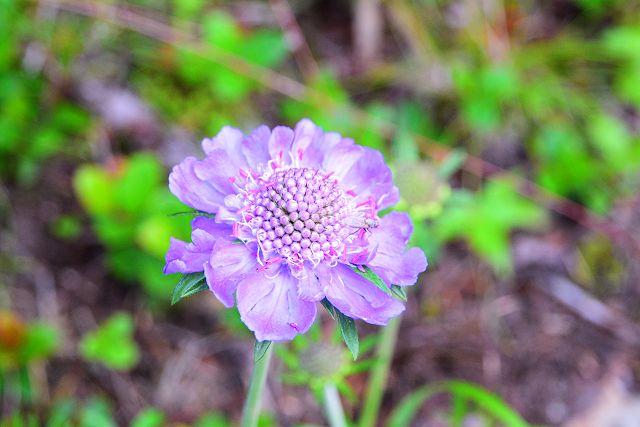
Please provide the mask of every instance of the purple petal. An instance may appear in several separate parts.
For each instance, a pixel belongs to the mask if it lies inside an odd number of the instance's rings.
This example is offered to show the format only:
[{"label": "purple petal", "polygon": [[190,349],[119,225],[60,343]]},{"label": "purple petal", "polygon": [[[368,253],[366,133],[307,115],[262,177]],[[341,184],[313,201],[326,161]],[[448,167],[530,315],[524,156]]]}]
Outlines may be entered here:
[{"label": "purple petal", "polygon": [[399,201],[399,191],[393,184],[391,171],[385,162],[384,158],[380,152],[367,147],[362,147],[363,153],[352,166],[344,176],[341,182],[344,188],[353,190],[358,194],[358,198],[364,201],[370,198],[376,202],[376,206],[378,210],[384,209],[394,205]]},{"label": "purple petal", "polygon": [[317,302],[323,299],[325,295],[319,280],[315,273],[308,268],[306,275],[302,278],[298,280],[298,290],[297,294],[300,299],[304,301],[310,301]]},{"label": "purple petal", "polygon": [[242,152],[251,168],[255,170],[259,164],[266,165],[270,158],[269,154],[268,143],[271,136],[271,132],[267,126],[262,125],[251,132],[242,142]]},{"label": "purple petal", "polygon": [[321,129],[308,119],[302,119],[296,126],[294,130],[294,139],[291,150],[294,157],[300,166],[304,167],[321,168],[324,160],[325,154],[343,139],[338,133],[324,133]]},{"label": "purple petal", "polygon": [[326,153],[323,164],[323,169],[329,172],[333,172],[335,177],[339,179],[341,182],[348,172],[364,153],[363,147],[357,145],[350,139],[343,139],[340,143],[334,146],[331,150]]},{"label": "purple petal", "polygon": [[257,341],[272,340],[270,341],[291,340],[298,334],[306,333],[316,317],[316,303],[300,300],[297,295],[297,279],[291,276],[287,268],[279,268],[279,274],[275,277],[271,277],[272,271],[257,271],[246,276],[239,284],[237,292],[238,307],[242,321],[255,333]]},{"label": "purple petal", "polygon": [[241,145],[244,137],[241,131],[229,126],[224,126],[215,137],[210,139],[209,138],[202,140],[202,145],[203,149],[208,156],[216,150],[222,150],[226,152],[235,166],[238,168],[246,168],[248,165],[247,160],[243,154],[241,149]]},{"label": "purple petal", "polygon": [[278,126],[273,129],[268,143],[269,153],[272,159],[275,160],[277,166],[279,167],[290,164],[291,160],[290,153],[294,134],[290,128],[283,126]]},{"label": "purple petal", "polygon": [[197,178],[208,183],[211,186],[224,195],[234,194],[237,191],[233,184],[238,178],[239,172],[239,168],[235,166],[230,156],[224,150],[216,149],[208,153],[208,157],[193,164],[193,171]]},{"label": "purple petal", "polygon": [[404,305],[378,288],[374,284],[357,273],[350,267],[344,264],[340,264],[333,268],[321,266],[318,270],[321,283],[324,285],[327,299],[339,310],[349,317],[361,319],[371,324],[384,325],[392,318],[397,316],[404,311]]},{"label": "purple petal", "polygon": [[226,194],[222,192],[205,180],[197,176],[194,169],[200,162],[193,157],[188,157],[174,167],[169,177],[169,187],[172,193],[178,197],[183,203],[198,210],[211,213],[216,213],[219,207],[224,204],[224,198]]},{"label": "purple petal", "polygon": [[420,273],[426,270],[428,264],[424,252],[418,248],[405,249],[413,229],[409,214],[402,212],[392,212],[381,218],[379,227],[371,230],[371,235],[369,239],[371,246],[377,248],[376,255],[367,265],[387,283],[404,286],[410,286],[415,284]]},{"label": "purple petal", "polygon": [[233,295],[240,281],[248,274],[255,270],[256,262],[255,251],[243,244],[234,242],[226,239],[219,239],[215,244],[210,254],[210,258],[204,266],[204,270],[207,282],[211,290],[220,301],[227,307],[233,307],[234,303],[234,299]]},{"label": "purple petal", "polygon": [[203,217],[198,217],[193,220],[192,225],[193,230],[191,235],[192,243],[188,243],[177,239],[171,238],[169,250],[166,255],[166,264],[163,270],[165,274],[170,274],[179,272],[186,273],[203,271],[204,265],[209,259],[211,251],[217,239],[229,236],[232,230],[230,226],[226,224],[216,224],[213,219]]}]

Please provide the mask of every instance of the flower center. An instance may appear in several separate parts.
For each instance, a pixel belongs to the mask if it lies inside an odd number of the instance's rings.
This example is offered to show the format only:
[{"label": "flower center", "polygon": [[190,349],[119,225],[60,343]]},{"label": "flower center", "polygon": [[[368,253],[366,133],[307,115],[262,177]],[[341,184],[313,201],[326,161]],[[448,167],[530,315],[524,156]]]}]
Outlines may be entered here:
[{"label": "flower center", "polygon": [[316,264],[324,260],[336,260],[344,248],[345,239],[357,231],[349,222],[357,209],[354,205],[354,195],[341,189],[337,180],[324,171],[306,168],[292,168],[284,170],[276,170],[271,174],[255,179],[247,186],[244,199],[243,221],[240,225],[248,226],[261,249],[263,258],[267,264],[284,260],[293,265],[301,267],[304,261],[308,260]]}]

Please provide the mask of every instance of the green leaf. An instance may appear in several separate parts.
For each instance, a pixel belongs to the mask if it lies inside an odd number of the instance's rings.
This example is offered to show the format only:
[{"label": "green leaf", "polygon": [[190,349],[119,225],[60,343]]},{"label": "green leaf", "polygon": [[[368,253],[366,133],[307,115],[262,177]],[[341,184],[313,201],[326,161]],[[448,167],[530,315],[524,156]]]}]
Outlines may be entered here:
[{"label": "green leaf", "polygon": [[260,361],[264,356],[266,352],[272,344],[272,342],[270,341],[256,341],[254,348],[254,364]]},{"label": "green leaf", "polygon": [[123,370],[129,369],[135,365],[139,359],[139,350],[133,338],[134,323],[130,314],[125,312],[120,312],[115,314],[93,331],[89,332],[82,338],[79,348],[80,352],[84,358],[90,361],[97,361],[112,369]]},{"label": "green leaf", "polygon": [[92,214],[106,213],[113,207],[113,186],[110,176],[104,169],[97,165],[84,165],[79,168],[74,176],[73,183],[74,189],[82,205]]},{"label": "green leaf", "polygon": [[466,152],[461,149],[454,149],[442,162],[438,168],[438,173],[439,177],[443,179],[447,179],[461,167],[464,162],[466,158]]},{"label": "green leaf", "polygon": [[65,399],[55,403],[51,410],[47,420],[46,427],[62,427],[66,426],[71,425],[71,420],[75,407],[75,402],[71,399]]},{"label": "green leaf", "polygon": [[406,302],[407,300],[407,295],[405,287],[400,286],[396,285],[392,285],[391,290],[392,294],[399,299]]},{"label": "green leaf", "polygon": [[353,271],[362,276],[371,282],[377,287],[381,290],[388,295],[393,295],[390,289],[382,279],[372,270],[366,266],[352,266]]},{"label": "green leaf", "polygon": [[187,215],[198,216],[202,216],[210,218],[215,219],[215,214],[208,213],[203,211],[193,210],[195,211],[191,211],[177,212],[169,214],[169,216],[178,216]]},{"label": "green leaf", "polygon": [[196,421],[193,427],[229,427],[230,423],[221,415],[216,413],[210,413],[202,416]]},{"label": "green leaf", "polygon": [[324,307],[328,310],[330,315],[338,322],[343,340],[352,354],[355,361],[359,354],[359,340],[355,320],[345,315],[335,307],[325,298],[321,302]]},{"label": "green leaf", "polygon": [[160,427],[166,425],[166,418],[163,412],[158,409],[154,408],[146,408],[137,415],[132,421],[130,425],[132,427]]},{"label": "green leaf", "polygon": [[161,164],[155,155],[150,153],[137,153],[129,158],[124,171],[117,181],[114,188],[114,199],[118,207],[123,209],[132,214],[139,212],[146,203],[154,188],[158,186],[162,179],[163,172]]},{"label": "green leaf", "polygon": [[84,407],[80,415],[79,427],[116,427],[116,424],[114,420],[110,406],[105,400],[98,398],[92,398]]},{"label": "green leaf", "polygon": [[59,336],[58,331],[52,327],[48,325],[40,323],[36,323],[28,326],[22,343],[20,347],[18,357],[21,362],[26,364],[32,361],[45,358],[53,354],[58,346]]},{"label": "green leaf", "polygon": [[175,287],[172,296],[172,305],[184,298],[191,296],[207,289],[209,289],[203,272],[196,272],[194,273],[190,273],[184,274]]}]

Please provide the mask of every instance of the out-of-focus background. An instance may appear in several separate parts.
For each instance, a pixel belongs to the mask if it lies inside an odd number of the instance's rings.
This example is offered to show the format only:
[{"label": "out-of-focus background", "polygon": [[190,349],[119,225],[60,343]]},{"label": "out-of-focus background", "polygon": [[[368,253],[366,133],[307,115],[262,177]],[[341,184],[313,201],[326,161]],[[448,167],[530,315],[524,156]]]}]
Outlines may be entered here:
[{"label": "out-of-focus background", "polygon": [[[0,0],[0,425],[159,426],[164,425],[227,426],[238,422],[251,364],[252,337],[235,314],[204,293],[169,306],[170,294],[179,277],[161,274],[170,235],[188,240],[190,216],[171,216],[187,209],[167,191],[167,170],[187,155],[200,155],[199,141],[230,124],[247,132],[261,123],[294,125],[302,117],[385,153],[403,197],[398,209],[410,212],[416,226],[412,243],[427,252],[431,267],[410,292],[378,420],[381,427],[404,399],[423,386],[455,378],[478,386],[476,395],[444,394],[418,405],[412,426],[495,425],[495,411],[516,411],[531,425],[595,426],[640,426],[640,359],[640,2],[619,0],[332,0],[211,1],[199,0]],[[265,402],[263,426],[326,425],[300,355],[332,332],[333,324],[325,316],[310,335],[277,352]],[[367,364],[355,370],[345,357],[339,384],[347,414],[357,417],[368,379]],[[364,351],[374,346],[380,330],[360,323]],[[362,359],[376,360],[370,349]]]}]

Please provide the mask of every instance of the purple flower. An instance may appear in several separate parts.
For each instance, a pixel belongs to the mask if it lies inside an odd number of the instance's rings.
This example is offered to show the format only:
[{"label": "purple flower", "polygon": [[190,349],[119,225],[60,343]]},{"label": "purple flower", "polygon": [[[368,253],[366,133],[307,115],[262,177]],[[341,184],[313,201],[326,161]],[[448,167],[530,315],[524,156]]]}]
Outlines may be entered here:
[{"label": "purple flower", "polygon": [[344,314],[374,324],[383,325],[404,310],[404,305],[357,272],[372,269],[387,285],[409,286],[415,284],[418,274],[427,268],[427,259],[419,248],[405,249],[413,228],[407,213],[393,212],[379,218],[378,212],[399,202],[398,189],[393,185],[391,173],[380,152],[361,146],[335,133],[325,133],[306,118],[293,129],[281,126],[270,130],[263,125],[246,137],[237,129],[225,126],[214,139],[205,139],[202,144],[206,157],[201,161],[190,156],[173,168],[169,178],[170,189],[182,202],[198,210],[215,215],[215,219],[202,216],[193,221],[192,244],[173,239],[166,257],[165,273],[203,272],[211,290],[226,307],[234,306],[234,293],[242,320],[255,334],[258,340],[288,340],[308,330],[316,316],[317,302],[325,298]]}]

